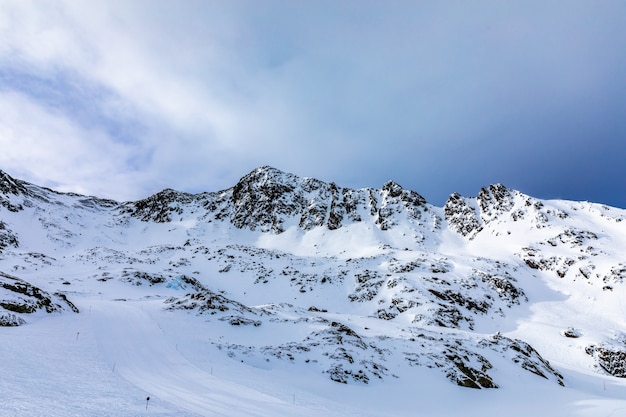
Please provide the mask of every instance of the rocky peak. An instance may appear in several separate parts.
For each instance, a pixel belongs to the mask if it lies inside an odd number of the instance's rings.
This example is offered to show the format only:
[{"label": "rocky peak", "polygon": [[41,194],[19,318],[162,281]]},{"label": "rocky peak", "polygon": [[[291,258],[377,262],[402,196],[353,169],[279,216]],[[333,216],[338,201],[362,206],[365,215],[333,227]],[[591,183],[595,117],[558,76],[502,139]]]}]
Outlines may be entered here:
[{"label": "rocky peak", "polygon": [[232,190],[232,209],[230,220],[235,227],[280,233],[284,230],[287,222],[296,222],[301,229],[308,230],[317,227],[325,226],[332,230],[340,228],[344,221],[360,222],[364,220],[359,212],[370,212],[373,221],[383,229],[387,229],[395,224],[389,217],[406,210],[412,218],[419,218],[419,208],[427,203],[421,195],[412,191],[403,189],[400,185],[392,181],[387,182],[380,190],[365,189],[355,190],[340,187],[333,183],[328,183],[312,178],[301,178],[264,165],[254,170],[242,178]]},{"label": "rocky peak", "polygon": [[496,185],[491,185],[487,188],[482,188],[477,197],[482,219],[487,222],[498,216],[499,214],[510,211],[514,205],[514,197],[512,192],[502,184],[494,184]]},{"label": "rocky peak", "polygon": [[267,166],[263,166],[254,170],[242,178],[232,189],[232,212],[230,217],[232,224],[239,228],[249,228],[255,231],[257,227],[264,231],[272,231],[280,234],[283,230],[284,217],[296,214],[300,206],[296,189],[298,185],[297,177]]},{"label": "rocky peak", "polygon": [[398,198],[403,202],[411,204],[415,206],[422,206],[428,203],[427,202],[426,199],[415,191],[405,189],[400,185],[393,181],[388,181],[383,185],[381,190],[384,197],[385,196],[394,198]]},{"label": "rocky peak", "polygon": [[425,199],[416,192],[404,189],[398,184],[392,181],[385,183],[381,189],[365,189],[355,190],[341,187],[334,183],[328,183],[312,178],[303,178],[266,166],[254,170],[242,178],[232,190],[232,207],[230,217],[231,223],[237,227],[279,233],[283,232],[288,223],[295,224],[306,231],[318,227],[326,227],[331,230],[335,230],[350,222],[371,221],[384,231],[396,225],[397,215],[404,213],[408,218],[419,222],[422,211],[427,211]]},{"label": "rocky peak", "polygon": [[11,202],[10,195],[19,196],[28,194],[28,191],[22,181],[15,179],[0,169],[0,206],[6,207],[9,211],[16,212],[22,210],[23,208],[21,204],[16,204]]},{"label": "rocky peak", "polygon": [[397,183],[393,181],[388,181],[383,185],[382,190],[387,192],[389,196],[394,197],[398,197],[402,194],[403,188]]},{"label": "rocky peak", "polygon": [[449,197],[444,206],[444,212],[445,218],[450,228],[463,236],[469,237],[471,239],[482,229],[478,214],[475,208],[470,205],[466,199],[456,192]]},{"label": "rocky peak", "polygon": [[121,210],[121,213],[126,213],[145,221],[151,221],[163,223],[172,221],[171,216],[175,213],[182,214],[184,205],[190,203],[193,199],[193,195],[186,193],[176,191],[168,188],[161,191],[145,199],[130,203],[125,204]]},{"label": "rocky peak", "polygon": [[444,214],[450,228],[458,233],[471,239],[482,230],[484,226],[500,216],[501,214],[510,212],[513,208],[515,203],[515,193],[501,184],[493,184],[481,189],[476,198],[465,198],[457,193],[453,193],[444,205]]},{"label": "rocky peak", "polygon": [[[195,207],[203,212],[197,218],[202,221],[229,221],[234,227],[280,234],[293,224],[306,231],[318,227],[326,227],[332,231],[354,222],[370,221],[383,230],[388,230],[404,217],[418,224],[424,223],[423,213],[428,212],[427,202],[420,194],[403,188],[393,181],[386,182],[381,189],[348,189],[313,178],[301,177],[267,166],[261,166],[242,177],[234,187],[220,192],[191,195],[168,189],[143,200],[125,204],[121,210],[122,214],[126,213],[143,221],[170,222],[173,214],[182,215],[186,204],[196,202]],[[429,223],[438,223],[440,219]]]},{"label": "rocky peak", "polygon": [[0,170],[0,193],[5,195],[8,194],[18,195],[28,193],[22,182],[13,178],[2,170]]}]

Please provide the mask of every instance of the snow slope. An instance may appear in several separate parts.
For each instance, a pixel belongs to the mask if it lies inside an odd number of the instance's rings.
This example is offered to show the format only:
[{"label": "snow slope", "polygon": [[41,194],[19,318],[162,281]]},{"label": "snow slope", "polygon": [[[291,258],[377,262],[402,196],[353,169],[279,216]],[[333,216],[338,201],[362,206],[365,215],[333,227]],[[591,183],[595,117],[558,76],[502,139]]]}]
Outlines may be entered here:
[{"label": "snow slope", "polygon": [[0,174],[0,415],[51,415],[270,416],[525,415],[536,413],[573,416],[623,415],[626,411],[626,309],[624,305],[626,269],[626,211],[591,203],[536,199],[500,185],[483,188],[473,199],[453,194],[444,207],[433,207],[418,194],[390,181],[379,189],[350,189],[261,166],[228,190],[194,195],[167,190],[140,201],[123,203],[49,190]]}]

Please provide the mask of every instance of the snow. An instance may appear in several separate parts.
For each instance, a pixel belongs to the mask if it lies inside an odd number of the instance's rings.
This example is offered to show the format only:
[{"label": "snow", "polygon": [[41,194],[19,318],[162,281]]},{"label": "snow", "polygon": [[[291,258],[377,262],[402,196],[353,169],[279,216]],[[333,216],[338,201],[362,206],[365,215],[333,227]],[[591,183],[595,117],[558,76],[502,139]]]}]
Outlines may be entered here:
[{"label": "snow", "polygon": [[[584,348],[626,335],[626,290],[622,282],[604,282],[603,277],[623,260],[626,247],[625,211],[587,203],[543,200],[540,208],[526,205],[526,196],[515,194],[512,210],[525,210],[519,221],[496,214],[473,239],[461,236],[445,225],[413,224],[399,213],[395,226],[386,231],[367,221],[346,224],[335,231],[319,226],[305,232],[293,220],[280,235],[236,228],[226,221],[206,221],[189,209],[168,223],[143,222],[108,208],[79,203],[80,198],[30,187],[51,202],[35,200],[21,212],[0,211],[0,219],[19,237],[19,246],[0,252],[0,271],[15,275],[50,293],[62,292],[81,312],[21,314],[28,324],[17,327],[0,327],[0,416],[393,416],[526,416],[534,414],[561,416],[626,416],[626,381],[603,373]],[[478,300],[481,295],[465,283],[474,271],[490,268],[522,289],[527,300],[506,307],[503,300],[492,301],[504,311],[472,314],[473,328],[462,322],[458,328],[413,323],[413,316],[429,306],[416,306],[388,321],[373,314],[397,297],[401,286],[417,291],[427,289],[424,278],[437,277]],[[498,389],[467,389],[454,384],[436,367],[411,365],[403,355],[416,353],[425,364],[441,345],[420,342],[418,332],[471,345],[497,334],[527,342],[563,375],[564,386],[529,372],[492,350],[476,351],[488,356]],[[388,368],[382,379],[371,377],[368,384],[333,382],[323,368],[331,362],[324,337],[333,336],[333,323],[339,323],[354,332],[367,348],[345,346]],[[232,325],[228,320],[238,307],[199,315],[199,309],[170,309],[172,298],[179,300],[194,289],[185,279],[195,278],[201,286],[245,307],[240,318],[263,323]],[[576,263],[560,278],[553,269],[533,270],[525,264],[522,248],[535,247],[539,257],[574,258]],[[567,230],[592,231],[598,238],[577,246],[566,236],[555,246],[545,243]],[[367,269],[373,276],[364,288],[353,278]],[[363,295],[368,291],[375,291],[373,300],[349,301],[349,294]],[[389,272],[419,259],[417,269],[401,273]],[[590,262],[594,276],[586,280],[577,271]],[[135,276],[134,272],[152,274],[154,284]],[[428,215],[443,217],[443,209],[430,206]],[[577,338],[564,336],[567,329],[575,329]],[[288,349],[295,342],[311,350]],[[553,215],[557,210],[568,213],[565,219]],[[398,287],[390,285],[390,276],[399,279]],[[539,222],[542,212],[550,221]]]}]

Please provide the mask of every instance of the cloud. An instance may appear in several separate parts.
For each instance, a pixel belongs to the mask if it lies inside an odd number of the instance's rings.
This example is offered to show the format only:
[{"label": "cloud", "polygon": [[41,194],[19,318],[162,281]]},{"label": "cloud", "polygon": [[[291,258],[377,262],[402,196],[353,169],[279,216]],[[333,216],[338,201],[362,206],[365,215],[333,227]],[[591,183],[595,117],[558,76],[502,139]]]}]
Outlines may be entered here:
[{"label": "cloud", "polygon": [[[128,157],[135,153],[134,145],[111,140],[107,135],[100,131],[81,128],[61,115],[55,115],[38,103],[21,94],[8,92],[0,94],[0,112],[2,119],[0,126],[0,166],[14,175],[31,177],[36,183],[63,191],[69,191],[108,197],[118,197],[133,194],[133,188],[142,182],[141,175],[134,181],[128,180],[138,173],[129,170]],[[77,174],[89,187],[82,186],[74,180]]]},{"label": "cloud", "polygon": [[[41,168],[67,156],[58,154],[62,146],[47,146],[36,164],[21,151],[5,155],[3,167],[20,166],[26,178],[50,176],[50,181],[73,182],[79,187],[139,198],[166,186],[194,192],[228,187],[250,169],[263,164],[356,187],[377,186],[392,178],[440,204],[451,191],[475,194],[480,186],[499,181],[545,197],[564,189],[568,198],[610,198],[611,191],[593,195],[594,183],[587,178],[576,190],[566,179],[594,173],[623,177],[623,168],[606,169],[601,160],[613,161],[625,151],[618,145],[626,132],[622,116],[625,112],[626,33],[621,20],[626,6],[620,3],[554,2],[363,2],[220,2],[116,1],[83,3],[70,1],[22,2],[0,4],[0,85],[6,107],[17,101],[27,109],[30,117],[14,115],[8,128],[15,137],[30,136],[31,143],[61,141],[63,131],[75,139],[74,147],[99,155],[97,164],[80,164],[70,173]],[[97,184],[93,170],[115,171],[124,186]],[[105,146],[93,145],[89,135],[98,138]],[[119,151],[108,152],[108,143]]]}]

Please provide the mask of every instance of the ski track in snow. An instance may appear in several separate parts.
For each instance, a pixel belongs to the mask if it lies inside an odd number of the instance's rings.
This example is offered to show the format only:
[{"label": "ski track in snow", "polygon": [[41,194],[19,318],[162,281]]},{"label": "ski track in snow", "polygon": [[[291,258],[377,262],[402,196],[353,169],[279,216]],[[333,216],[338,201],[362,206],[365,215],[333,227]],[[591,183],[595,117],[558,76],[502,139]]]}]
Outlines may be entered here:
[{"label": "ski track in snow", "polygon": [[123,302],[102,302],[92,307],[94,329],[97,336],[98,344],[105,357],[114,364],[115,371],[130,383],[166,401],[203,416],[309,416],[319,416],[324,410],[310,407],[303,409],[278,398],[258,392],[247,387],[218,378],[192,364],[179,353],[176,345],[166,338],[160,326],[140,307]]}]

